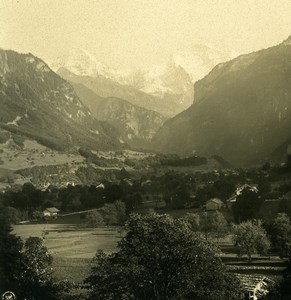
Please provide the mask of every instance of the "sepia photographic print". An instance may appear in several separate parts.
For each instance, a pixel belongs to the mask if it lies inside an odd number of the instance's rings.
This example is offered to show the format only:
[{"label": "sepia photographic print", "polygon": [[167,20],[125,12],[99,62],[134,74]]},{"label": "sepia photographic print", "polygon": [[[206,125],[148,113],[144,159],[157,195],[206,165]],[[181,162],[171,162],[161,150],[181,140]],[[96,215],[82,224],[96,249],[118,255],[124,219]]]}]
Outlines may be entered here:
[{"label": "sepia photographic print", "polygon": [[291,300],[291,0],[0,0],[0,300]]}]

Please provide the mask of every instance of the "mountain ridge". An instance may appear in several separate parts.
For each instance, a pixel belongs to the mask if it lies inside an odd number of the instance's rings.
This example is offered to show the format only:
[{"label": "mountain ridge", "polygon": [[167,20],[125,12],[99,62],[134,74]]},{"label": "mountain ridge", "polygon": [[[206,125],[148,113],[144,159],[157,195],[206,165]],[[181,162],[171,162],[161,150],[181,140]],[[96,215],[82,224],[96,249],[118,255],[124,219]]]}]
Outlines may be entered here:
[{"label": "mountain ridge", "polygon": [[123,99],[111,97],[103,98],[98,95],[83,85],[71,82],[71,83],[82,102],[88,107],[96,119],[102,121],[106,121],[119,130],[122,140],[134,147],[146,147],[148,142],[162,125],[166,118],[157,112],[149,110],[145,108],[134,105],[128,101]]},{"label": "mountain ridge", "polygon": [[31,54],[21,54],[11,50],[0,50],[0,93],[1,97],[0,108],[0,126],[6,130],[23,135],[56,148],[68,148],[80,145],[101,148],[119,147],[118,134],[112,126],[104,122],[98,121],[91,116],[91,112],[79,99],[71,85],[58,75],[52,71],[44,61]]},{"label": "mountain ridge", "polygon": [[[68,80],[69,72],[80,78],[79,83],[85,84],[95,92],[103,97],[118,97],[129,101],[134,104],[153,110],[157,111],[167,116],[173,116],[187,108],[192,104],[194,92],[193,87],[193,83],[204,76],[219,62],[228,60],[232,57],[230,54],[206,45],[194,45],[191,50],[184,51],[180,51],[173,55],[168,63],[164,65],[157,65],[149,66],[135,70],[116,70],[109,67],[99,61],[94,55],[83,49],[79,50],[75,49],[70,50],[67,55],[61,57],[51,64],[56,71],[59,70],[59,74]],[[88,80],[95,81],[99,81],[99,91],[84,81],[85,76]],[[105,86],[108,86],[107,91],[105,91]]]},{"label": "mountain ridge", "polygon": [[[253,162],[257,162],[272,158],[272,154],[278,146],[285,143],[290,138],[291,118],[291,97],[290,79],[291,71],[291,46],[282,44],[248,54],[242,55],[228,62],[219,64],[206,76],[195,83],[195,96],[193,104],[186,110],[165,122],[164,126],[159,130],[154,139],[153,144],[156,150],[178,153],[195,153],[208,156],[219,155],[236,165],[243,165]],[[282,159],[285,153],[280,153]],[[181,143],[184,147],[180,147]]]}]

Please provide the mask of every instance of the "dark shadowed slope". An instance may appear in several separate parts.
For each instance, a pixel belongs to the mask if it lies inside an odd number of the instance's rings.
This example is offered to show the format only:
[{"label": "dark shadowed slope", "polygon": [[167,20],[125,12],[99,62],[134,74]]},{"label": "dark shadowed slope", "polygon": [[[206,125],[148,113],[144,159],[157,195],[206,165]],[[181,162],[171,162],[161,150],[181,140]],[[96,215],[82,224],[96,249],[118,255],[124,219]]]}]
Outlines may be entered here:
[{"label": "dark shadowed slope", "polygon": [[217,66],[204,78],[195,84],[195,97],[193,105],[188,109],[175,117],[167,121],[154,138],[154,148],[165,152],[188,153],[194,153],[207,156],[215,154],[220,156],[237,165],[252,163],[271,158],[276,149],[276,158],[283,159],[286,151],[286,147],[291,137],[291,37],[280,45],[246,55],[242,55],[235,59]]},{"label": "dark shadowed slope", "polygon": [[22,54],[12,51],[0,50],[0,127],[12,132],[28,137],[32,138],[52,148],[64,149],[74,146],[86,146],[96,149],[113,149],[120,148],[119,135],[115,128],[107,123],[98,121],[92,116],[88,108],[79,99],[71,85],[54,72],[40,59],[30,54]]}]

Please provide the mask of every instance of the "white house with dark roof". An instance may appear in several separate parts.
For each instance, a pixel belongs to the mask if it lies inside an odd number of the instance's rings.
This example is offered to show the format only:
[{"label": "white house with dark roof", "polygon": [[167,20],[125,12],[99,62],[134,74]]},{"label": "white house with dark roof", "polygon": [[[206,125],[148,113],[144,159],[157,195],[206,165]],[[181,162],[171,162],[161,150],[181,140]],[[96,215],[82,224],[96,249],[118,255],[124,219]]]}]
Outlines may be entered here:
[{"label": "white house with dark roof", "polygon": [[57,218],[58,214],[61,211],[55,207],[49,207],[51,208],[46,208],[43,212],[43,216],[46,218]]}]

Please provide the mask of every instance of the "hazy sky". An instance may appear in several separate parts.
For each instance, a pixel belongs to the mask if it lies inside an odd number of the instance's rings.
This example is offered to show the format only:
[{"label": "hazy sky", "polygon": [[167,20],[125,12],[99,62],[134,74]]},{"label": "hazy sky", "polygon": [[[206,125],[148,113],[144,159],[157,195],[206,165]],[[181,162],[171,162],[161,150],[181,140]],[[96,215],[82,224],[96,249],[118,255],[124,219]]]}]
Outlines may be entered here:
[{"label": "hazy sky", "polygon": [[126,68],[139,67],[167,62],[172,54],[178,51],[191,49],[195,44],[210,44],[218,48],[244,53],[277,44],[288,37],[291,33],[291,0],[154,0],[5,0],[0,0],[0,48],[11,49],[22,52],[30,52],[44,59],[54,59],[60,55],[65,53],[71,48],[83,48],[95,55],[101,62],[115,68]]}]

